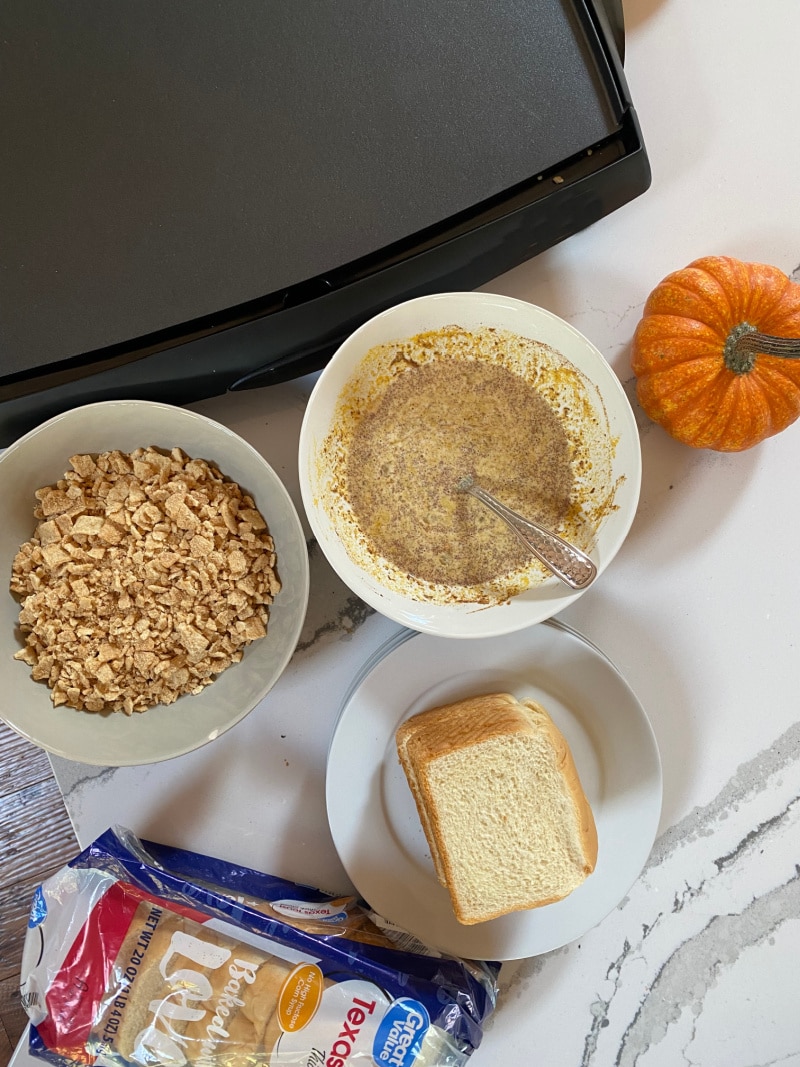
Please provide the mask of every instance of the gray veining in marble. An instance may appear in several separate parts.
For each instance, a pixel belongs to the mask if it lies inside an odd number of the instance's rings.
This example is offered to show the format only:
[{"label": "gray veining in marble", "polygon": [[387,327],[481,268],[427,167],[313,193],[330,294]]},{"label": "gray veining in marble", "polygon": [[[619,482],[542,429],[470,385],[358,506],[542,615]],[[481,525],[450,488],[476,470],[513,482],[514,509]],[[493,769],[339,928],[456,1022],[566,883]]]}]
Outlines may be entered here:
[{"label": "gray veining in marble", "polygon": [[[697,1018],[702,1012],[705,993],[714,985],[721,970],[732,965],[746,948],[760,943],[774,935],[780,925],[790,918],[800,916],[800,866],[796,866],[795,873],[788,881],[754,900],[739,913],[713,916],[702,930],[679,946],[657,972],[639,1009],[625,1031],[615,1062],[615,1067],[634,1067],[645,1052],[665,1036],[668,1026],[677,1019],[685,1007]],[[584,1065],[593,1062],[590,1057],[583,1060]]]},{"label": "gray veining in marble", "polygon": [[[567,973],[575,978],[582,957],[585,968],[592,959],[597,972],[581,975],[589,999],[588,1017],[574,1025],[585,1034],[579,1067],[630,1067],[672,1064],[677,1047],[682,1063],[693,1064],[691,1049],[709,992],[727,979],[747,951],[776,940],[800,912],[800,726],[796,723],[754,758],[741,765],[710,802],[695,809],[659,836],[645,870],[615,912],[580,942],[505,970],[497,1025],[520,997],[534,998]],[[794,1049],[775,1059],[800,1056],[800,1015]],[[741,1023],[746,1029],[751,1023],[742,1008]],[[744,1059],[741,1064],[754,1067],[756,1060]],[[585,944],[588,955],[578,957]]]},{"label": "gray veining in marble", "polygon": [[322,639],[335,634],[344,637],[351,635],[374,611],[347,588],[333,571],[316,542],[312,540],[308,543],[311,587],[314,591],[295,655],[302,654]]},{"label": "gray veining in marble", "polygon": [[727,818],[729,812],[753,794],[764,790],[771,778],[785,768],[792,766],[800,757],[800,721],[791,727],[770,746],[739,767],[716,797],[705,806],[696,808],[681,820],[662,833],[654,844],[646,869],[651,869],[661,864],[681,842],[699,835],[712,833],[710,827],[719,820]]}]

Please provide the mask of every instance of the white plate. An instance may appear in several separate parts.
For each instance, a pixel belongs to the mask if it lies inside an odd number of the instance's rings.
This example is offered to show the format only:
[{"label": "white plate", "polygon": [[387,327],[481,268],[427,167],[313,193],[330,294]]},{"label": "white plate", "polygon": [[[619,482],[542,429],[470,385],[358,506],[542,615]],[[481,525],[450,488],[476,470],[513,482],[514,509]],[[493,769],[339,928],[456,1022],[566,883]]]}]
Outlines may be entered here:
[{"label": "white plate", "polygon": [[[326,786],[327,806],[332,835],[342,863],[356,888],[377,912],[442,951],[477,959],[511,960],[547,952],[578,938],[604,918],[626,895],[649,855],[660,818],[662,790],[661,765],[656,741],[645,712],[627,683],[606,656],[576,632],[552,621],[515,634],[464,643],[418,634],[398,645],[395,637],[385,644],[386,653],[347,695],[330,745]],[[513,913],[482,924],[462,927],[453,915],[448,894],[436,878],[418,815],[395,749],[395,730],[404,719],[426,708],[483,692],[506,691],[542,702],[569,743],[598,827],[599,850],[596,871],[565,900],[542,908]]]}]

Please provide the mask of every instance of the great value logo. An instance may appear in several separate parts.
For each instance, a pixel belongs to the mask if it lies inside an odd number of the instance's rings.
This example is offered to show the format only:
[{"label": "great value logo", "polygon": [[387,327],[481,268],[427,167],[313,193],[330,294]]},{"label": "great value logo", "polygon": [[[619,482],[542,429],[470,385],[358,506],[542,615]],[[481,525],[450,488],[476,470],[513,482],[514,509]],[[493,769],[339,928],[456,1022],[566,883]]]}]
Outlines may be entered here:
[{"label": "great value logo", "polygon": [[41,885],[35,891],[28,922],[28,927],[32,929],[40,925],[45,919],[47,915],[47,904]]},{"label": "great value logo", "polygon": [[422,1041],[430,1025],[430,1018],[426,1009],[420,1002],[410,998],[401,998],[394,1002],[384,1016],[377,1030],[373,1044],[373,1057],[376,1063],[388,1067],[410,1067],[420,1054]]}]

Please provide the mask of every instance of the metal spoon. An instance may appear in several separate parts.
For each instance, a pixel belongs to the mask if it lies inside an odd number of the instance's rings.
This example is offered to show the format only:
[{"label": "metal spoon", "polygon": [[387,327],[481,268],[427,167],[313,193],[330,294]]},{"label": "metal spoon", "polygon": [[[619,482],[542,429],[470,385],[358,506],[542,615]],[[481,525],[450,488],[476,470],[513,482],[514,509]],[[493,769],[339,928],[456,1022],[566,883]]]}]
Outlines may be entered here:
[{"label": "metal spoon", "polygon": [[531,553],[548,567],[560,580],[573,589],[582,590],[588,587],[597,576],[597,568],[589,556],[562,538],[536,523],[523,517],[497,500],[494,496],[476,484],[471,476],[465,476],[456,487],[457,492],[467,492],[482,502],[504,521]]}]

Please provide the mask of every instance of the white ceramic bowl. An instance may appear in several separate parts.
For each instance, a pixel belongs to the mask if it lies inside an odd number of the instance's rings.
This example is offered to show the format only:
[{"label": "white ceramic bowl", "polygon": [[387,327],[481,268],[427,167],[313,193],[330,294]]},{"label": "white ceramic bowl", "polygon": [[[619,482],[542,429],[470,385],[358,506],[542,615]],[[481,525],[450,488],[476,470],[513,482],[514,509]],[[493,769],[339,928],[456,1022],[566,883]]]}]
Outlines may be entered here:
[{"label": "white ceramic bowl", "polygon": [[331,469],[322,460],[323,444],[334,426],[343,391],[373,346],[409,338],[421,332],[454,324],[467,329],[492,327],[538,341],[558,351],[587,378],[607,418],[609,437],[616,442],[611,462],[610,485],[616,484],[614,507],[601,521],[590,552],[600,574],[609,565],[628,533],[637,506],[641,480],[641,455],[636,421],[620,382],[600,352],[571,325],[546,310],[513,298],[480,292],[440,294],[417,298],[380,313],[360,327],[340,346],[314,386],[302,425],[299,454],[299,472],[302,497],[311,528],[325,556],[343,581],[364,601],[383,614],[417,631],[455,638],[485,637],[515,631],[553,616],[581,596],[553,576],[504,602],[491,605],[433,603],[411,598],[395,588],[388,588],[377,576],[353,559],[337,529],[330,504]]},{"label": "white ceramic bowl", "polygon": [[[4,515],[0,528],[0,571],[4,577],[0,591],[0,716],[17,732],[48,751],[74,761],[101,766],[123,766],[157,762],[191,751],[215,739],[245,717],[274,685],[295,651],[307,608],[309,585],[308,555],[303,530],[287,490],[269,464],[250,444],[221,424],[185,409],[146,401],[122,400],[92,404],[67,411],[40,425],[13,444],[0,457],[0,499]],[[283,586],[271,608],[267,636],[248,645],[240,662],[229,667],[198,695],[185,695],[169,706],[156,706],[141,714],[92,714],[62,706],[54,709],[46,683],[32,681],[29,667],[12,656],[23,646],[17,626],[19,603],[8,589],[15,552],[34,532],[34,491],[63,477],[71,455],[118,449],[126,453],[147,445],[164,448],[179,447],[191,457],[213,461],[223,473],[252,495],[275,541],[278,574]]]}]

